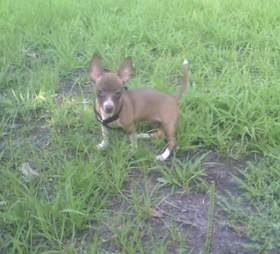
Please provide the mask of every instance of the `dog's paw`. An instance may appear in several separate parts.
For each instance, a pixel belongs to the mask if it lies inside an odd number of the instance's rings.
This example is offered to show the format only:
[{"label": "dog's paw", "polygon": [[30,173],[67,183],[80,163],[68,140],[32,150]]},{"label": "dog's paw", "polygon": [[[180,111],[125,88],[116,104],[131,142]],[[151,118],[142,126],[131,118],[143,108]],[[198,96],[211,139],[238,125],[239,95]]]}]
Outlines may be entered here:
[{"label": "dog's paw", "polygon": [[129,145],[129,148],[133,151],[137,150],[138,146],[137,142],[133,141],[135,142],[131,142]]},{"label": "dog's paw", "polygon": [[105,150],[108,144],[105,142],[101,142],[101,143],[96,145],[97,150],[101,150],[99,151],[104,150]]},{"label": "dog's paw", "polygon": [[128,136],[129,142],[129,148],[134,151],[135,150],[136,150],[138,146],[137,140],[137,136],[136,134],[132,134]]},{"label": "dog's paw", "polygon": [[161,153],[160,155],[158,155],[155,157],[157,161],[164,161],[167,159],[163,157]]},{"label": "dog's paw", "polygon": [[136,135],[136,139],[150,139],[151,137],[152,136],[148,133],[139,133],[137,134]]},{"label": "dog's paw", "polygon": [[165,161],[168,157],[169,159],[169,157],[171,153],[171,152],[167,147],[162,154],[156,156],[156,160],[161,161]]}]

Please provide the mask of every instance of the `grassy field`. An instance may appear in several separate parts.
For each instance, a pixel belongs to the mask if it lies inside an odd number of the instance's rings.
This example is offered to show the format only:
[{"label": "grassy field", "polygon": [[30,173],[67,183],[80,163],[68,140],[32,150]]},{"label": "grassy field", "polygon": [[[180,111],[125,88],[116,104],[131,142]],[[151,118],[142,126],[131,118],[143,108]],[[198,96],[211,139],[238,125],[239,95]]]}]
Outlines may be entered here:
[{"label": "grassy field", "polygon": [[[280,4],[279,0],[261,1],[184,0],[164,1],[147,0],[139,1],[87,0],[81,1],[1,0],[0,5],[0,230],[0,253],[193,253],[201,247],[207,253],[230,253],[222,248],[215,252],[215,238],[220,220],[240,239],[238,248],[243,248],[241,253],[280,253],[280,58]],[[114,70],[127,55],[133,56],[135,70],[134,77],[129,83],[129,87],[152,87],[173,94],[181,76],[181,63],[184,58],[190,59],[191,83],[180,102],[180,115],[177,134],[177,151],[172,160],[166,163],[157,163],[154,159],[154,154],[161,150],[164,143],[156,140],[151,143],[140,142],[137,151],[130,151],[126,137],[118,131],[111,132],[111,146],[106,152],[99,152],[94,148],[101,138],[100,126],[94,119],[92,105],[94,94],[86,73],[92,53],[101,54],[105,66]],[[189,209],[197,200],[203,200],[205,214],[203,218],[209,231],[202,230],[203,241],[195,240],[188,226],[178,219],[184,212],[177,213],[166,208],[167,200],[176,210]],[[207,169],[211,165],[225,165],[215,171],[231,174],[238,187],[238,192],[216,181],[215,193]],[[211,215],[211,205],[215,197],[216,215]],[[226,217],[219,216],[217,211],[225,211]],[[218,154],[213,161],[209,154]],[[200,219],[193,227],[200,225]],[[212,223],[214,234],[210,231]],[[26,170],[32,174],[25,175]]]}]

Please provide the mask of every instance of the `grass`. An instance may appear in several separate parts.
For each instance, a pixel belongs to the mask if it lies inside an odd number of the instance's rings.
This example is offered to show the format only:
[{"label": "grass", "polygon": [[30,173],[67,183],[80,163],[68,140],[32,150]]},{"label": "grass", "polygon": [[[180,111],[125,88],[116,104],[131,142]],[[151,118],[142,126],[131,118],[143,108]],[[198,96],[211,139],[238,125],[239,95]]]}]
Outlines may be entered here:
[{"label": "grass", "polygon": [[[243,224],[245,220],[247,227],[246,230],[245,235],[251,239],[259,241],[263,244],[264,249],[262,253],[270,249],[279,249],[280,246],[278,241],[279,237],[279,211],[280,207],[279,200],[279,161],[272,161],[268,157],[256,165],[250,164],[243,173],[243,177],[239,181],[243,191],[242,197],[237,198],[233,197],[230,198],[230,202],[226,202],[224,206],[231,216],[231,220],[239,224]],[[244,207],[244,201],[249,203],[249,207]]]},{"label": "grass", "polygon": [[166,166],[161,170],[162,178],[158,178],[158,181],[162,183],[164,185],[168,184],[172,186],[174,186],[181,187],[184,191],[188,192],[194,185],[196,187],[201,186],[202,189],[205,184],[202,178],[206,174],[203,172],[202,165],[202,160],[204,156],[201,156],[201,158],[197,158],[194,162],[190,160],[186,161],[174,160],[173,163],[173,167],[167,166]]},{"label": "grass", "polygon": [[209,196],[210,204],[208,212],[208,219],[207,232],[207,236],[205,245],[203,253],[205,254],[210,253],[211,249],[211,245],[213,241],[213,228],[215,212],[215,185],[213,182],[209,190]]},{"label": "grass", "polygon": [[[157,205],[157,187],[151,194],[147,185],[149,177],[156,171],[162,183],[187,191],[208,189],[202,177],[204,173],[200,161],[178,161],[170,168],[156,163],[150,151],[141,144],[137,151],[130,151],[124,136],[120,138],[121,133],[113,130],[111,140],[112,145],[107,152],[97,152],[94,147],[100,140],[100,128],[94,119],[91,104],[86,105],[82,102],[87,94],[75,95],[75,91],[89,87],[86,70],[93,52],[102,55],[104,63],[108,68],[116,68],[124,57],[131,54],[135,67],[135,76],[129,83],[129,87],[150,86],[172,94],[180,80],[182,59],[188,58],[191,65],[191,84],[180,102],[181,114],[177,130],[178,152],[193,149],[214,150],[225,156],[240,158],[256,152],[260,155],[258,164],[249,164],[240,179],[243,194],[231,205],[225,202],[224,206],[231,216],[232,222],[244,224],[247,237],[255,242],[255,246],[264,246],[267,250],[279,248],[279,200],[280,98],[280,59],[280,6],[278,1],[223,1],[219,0],[183,1],[88,1],[63,0],[59,1],[16,1],[1,0],[0,8],[0,167],[0,253],[72,253],[83,251],[90,253],[98,253],[107,248],[115,249],[122,253],[167,253],[175,244],[177,253],[185,253],[187,247],[177,228],[165,231],[162,239],[146,221],[150,217],[149,209]],[[125,191],[126,182],[137,168],[143,173],[144,194],[136,186],[130,197]],[[119,221],[110,220],[115,214],[107,208],[115,197],[127,201],[129,214],[119,214]],[[20,170],[23,163],[28,163],[40,175],[29,180],[23,179]],[[100,227],[108,220],[109,238],[104,242],[94,226]],[[249,202],[251,209],[242,207],[242,202]],[[146,236],[150,239],[148,248],[143,240]],[[158,152],[163,144],[154,142]]]}]

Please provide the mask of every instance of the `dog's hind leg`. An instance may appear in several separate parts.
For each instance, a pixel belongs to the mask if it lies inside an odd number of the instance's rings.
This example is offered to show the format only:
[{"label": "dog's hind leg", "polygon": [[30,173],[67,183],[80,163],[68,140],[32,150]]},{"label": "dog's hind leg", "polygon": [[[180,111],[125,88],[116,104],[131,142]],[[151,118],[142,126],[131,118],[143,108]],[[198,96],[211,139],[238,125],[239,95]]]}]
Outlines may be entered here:
[{"label": "dog's hind leg", "polygon": [[164,161],[170,156],[172,152],[175,148],[176,147],[175,132],[175,123],[169,123],[162,126],[165,132],[168,143],[166,147],[162,153],[156,156],[156,160],[163,161]]},{"label": "dog's hind leg", "polygon": [[145,133],[140,133],[136,134],[136,138],[139,139],[143,139],[158,138],[163,136],[163,133],[161,129],[155,129],[151,130]]}]

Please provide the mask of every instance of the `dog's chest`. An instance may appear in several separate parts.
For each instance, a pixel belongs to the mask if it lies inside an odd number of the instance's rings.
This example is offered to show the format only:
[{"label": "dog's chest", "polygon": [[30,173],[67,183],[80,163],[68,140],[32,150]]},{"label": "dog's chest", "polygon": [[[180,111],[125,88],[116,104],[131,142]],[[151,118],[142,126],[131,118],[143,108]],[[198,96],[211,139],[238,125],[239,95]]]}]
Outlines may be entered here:
[{"label": "dog's chest", "polygon": [[112,122],[107,124],[110,128],[121,128],[122,126],[119,119],[116,120]]},{"label": "dog's chest", "polygon": [[[101,117],[103,121],[104,120],[110,117],[110,115],[108,115],[104,112],[102,110],[98,103],[96,101],[96,110]],[[116,120],[111,122],[107,124],[108,127],[113,128],[122,128],[122,124],[120,123],[120,119],[118,119]]]}]

